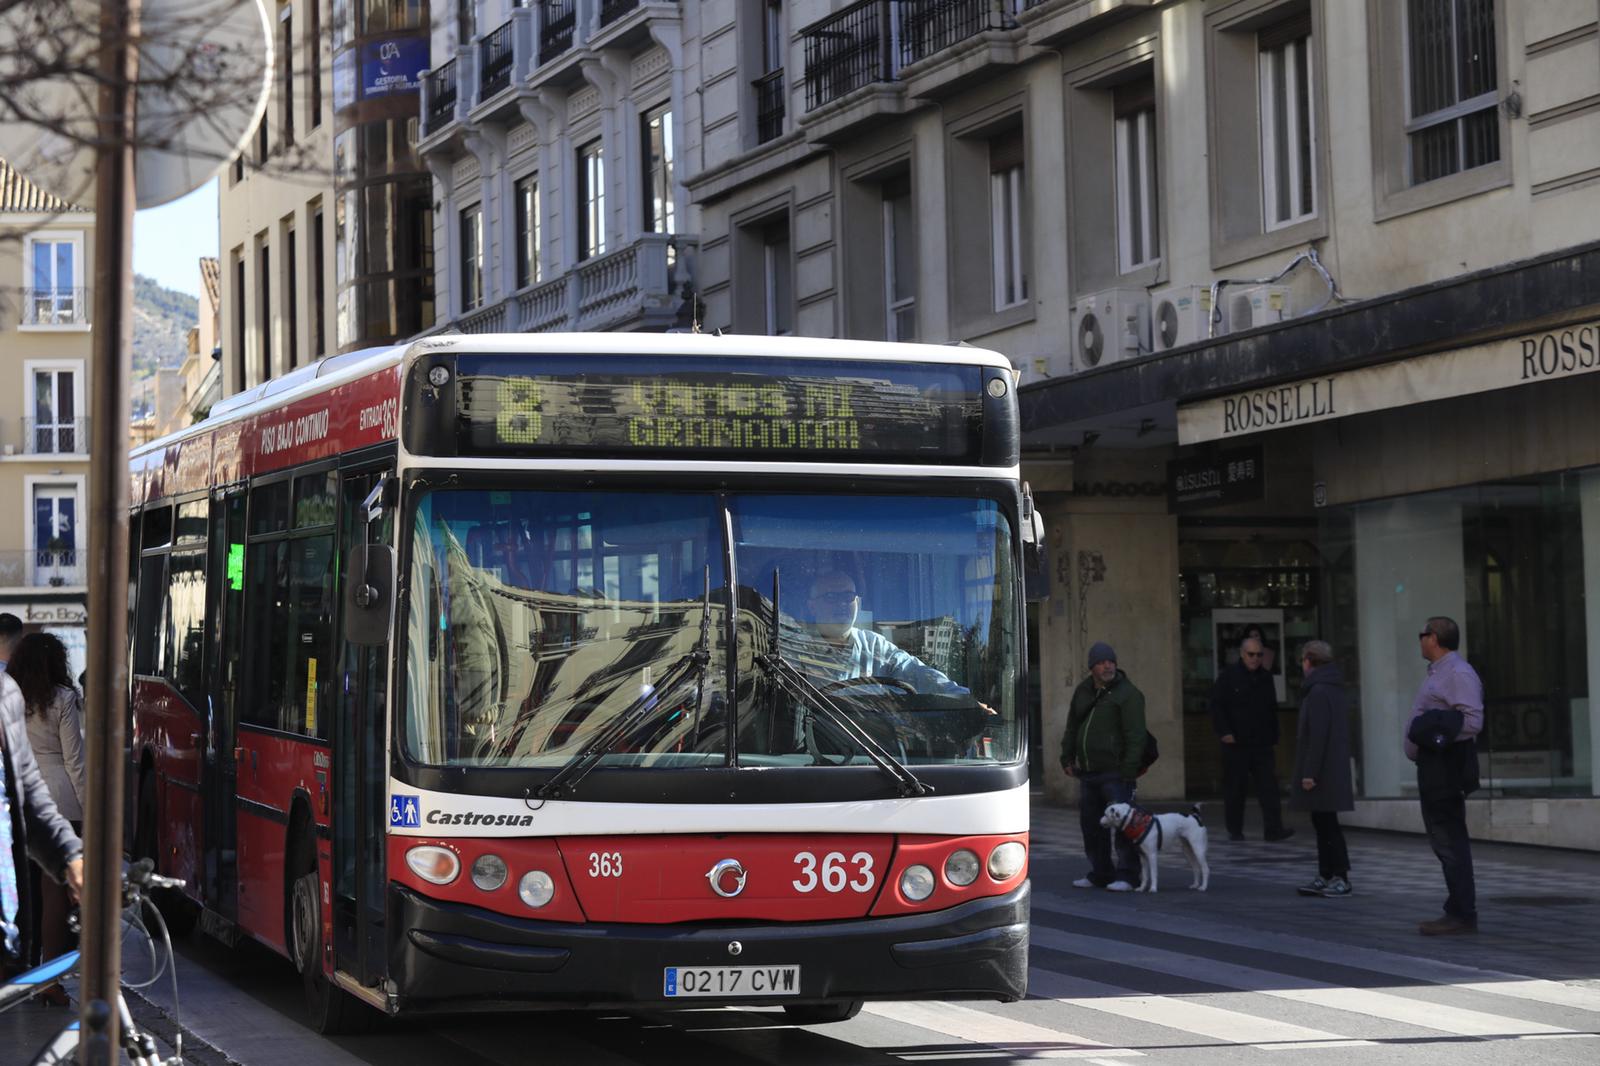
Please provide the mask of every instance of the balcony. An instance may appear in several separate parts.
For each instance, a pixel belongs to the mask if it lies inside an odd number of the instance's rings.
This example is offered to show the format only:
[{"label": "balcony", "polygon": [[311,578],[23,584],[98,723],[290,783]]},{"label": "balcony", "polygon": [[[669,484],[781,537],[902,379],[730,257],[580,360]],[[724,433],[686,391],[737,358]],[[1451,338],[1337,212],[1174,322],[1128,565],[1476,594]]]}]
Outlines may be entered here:
[{"label": "balcony", "polygon": [[805,61],[805,94],[807,114],[801,121],[811,141],[831,141],[859,132],[862,128],[906,112],[905,87],[897,83],[898,61],[891,0],[864,0],[834,14],[802,31]]},{"label": "balcony", "polygon": [[783,69],[777,69],[754,81],[757,105],[756,114],[758,143],[764,144],[782,135],[787,108],[787,92]]},{"label": "balcony", "polygon": [[31,417],[22,419],[22,438],[19,446],[8,440],[5,445],[7,454],[70,456],[82,456],[88,454],[90,442],[89,418],[83,417],[77,418],[45,419]]},{"label": "balcony", "polygon": [[480,43],[479,80],[479,100],[488,100],[511,86],[514,56],[513,41],[513,22],[509,20],[485,36]]},{"label": "balcony", "polygon": [[578,19],[578,0],[539,0],[538,62],[541,66],[550,62],[571,49],[574,45]]},{"label": "balcony", "polygon": [[524,289],[449,322],[441,322],[432,333],[451,327],[467,334],[499,332],[622,331],[658,331],[676,324],[684,298],[684,287],[692,277],[692,261],[698,246],[695,239],[678,235],[647,233],[621,249],[583,262],[555,278]]},{"label": "balcony", "polygon": [[1028,44],[1044,47],[1058,47],[1089,36],[1114,23],[1147,12],[1156,0],[1022,0],[1021,9],[1017,14],[1017,21],[1025,30]]},{"label": "balcony", "polygon": [[457,75],[458,59],[452,58],[436,69],[427,72],[423,80],[423,101],[424,137],[431,137],[455,121],[459,92]]},{"label": "balcony", "polygon": [[20,327],[28,329],[74,328],[83,329],[89,326],[89,290],[85,288],[32,288],[20,290],[22,299]]},{"label": "balcony", "polygon": [[993,67],[1016,65],[1023,36],[1012,14],[1019,0],[897,0],[898,58],[901,78],[906,82],[908,96],[935,99],[959,90],[993,73]]},{"label": "balcony", "polygon": [[600,7],[600,27],[607,27],[619,21],[632,11],[639,7],[641,0],[602,0]]},{"label": "balcony", "polygon": [[85,553],[76,549],[57,550],[0,550],[0,588],[18,588],[83,587],[85,583]]}]

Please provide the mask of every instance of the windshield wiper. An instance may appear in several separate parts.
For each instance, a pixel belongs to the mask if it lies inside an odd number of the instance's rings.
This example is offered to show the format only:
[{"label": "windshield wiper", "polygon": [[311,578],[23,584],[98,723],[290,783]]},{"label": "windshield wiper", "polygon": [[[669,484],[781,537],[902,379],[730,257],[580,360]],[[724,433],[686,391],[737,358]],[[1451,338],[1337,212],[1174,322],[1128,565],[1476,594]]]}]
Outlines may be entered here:
[{"label": "windshield wiper", "polygon": [[860,726],[827,694],[782,656],[779,644],[780,617],[779,612],[779,575],[774,571],[773,581],[771,637],[769,652],[756,657],[755,661],[779,687],[806,703],[806,716],[820,716],[863,750],[878,768],[896,784],[902,797],[923,796],[934,791],[933,787],[922,781],[908,768],[898,761]]},{"label": "windshield wiper", "polygon": [[549,779],[534,790],[533,797],[541,799],[549,798],[563,788],[574,793],[580,781],[623,739],[629,735],[657,709],[674,705],[672,698],[680,687],[692,677],[696,682],[694,714],[697,734],[704,695],[704,677],[710,658],[710,575],[706,566],[699,638],[695,646],[671,665],[658,685],[643,692]]}]

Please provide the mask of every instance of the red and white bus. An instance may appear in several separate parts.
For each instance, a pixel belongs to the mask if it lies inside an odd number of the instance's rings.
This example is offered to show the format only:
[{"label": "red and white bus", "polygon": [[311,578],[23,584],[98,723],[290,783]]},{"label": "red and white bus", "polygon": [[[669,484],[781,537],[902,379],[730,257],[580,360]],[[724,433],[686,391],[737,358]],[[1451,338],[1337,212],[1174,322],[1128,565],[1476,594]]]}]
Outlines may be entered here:
[{"label": "red and white bus", "polygon": [[776,1004],[806,1022],[849,1018],[866,999],[1016,999],[1026,994],[1028,801],[1021,558],[1035,538],[1031,503],[1018,479],[1019,439],[1013,372],[1003,357],[977,348],[727,336],[603,334],[447,337],[328,358],[218,404],[206,421],[134,451],[131,462],[132,847],[190,885],[190,906],[213,935],[251,937],[287,955],[301,970],[315,1024],[333,1030],[382,1012]]}]

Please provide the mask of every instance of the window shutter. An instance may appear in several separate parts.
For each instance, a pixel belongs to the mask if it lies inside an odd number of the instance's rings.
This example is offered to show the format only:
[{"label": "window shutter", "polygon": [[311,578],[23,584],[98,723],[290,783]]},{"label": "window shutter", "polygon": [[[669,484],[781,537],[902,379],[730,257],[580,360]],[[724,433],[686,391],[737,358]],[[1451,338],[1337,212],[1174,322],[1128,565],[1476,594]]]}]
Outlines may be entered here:
[{"label": "window shutter", "polygon": [[1001,173],[1024,164],[1024,146],[1022,129],[1020,127],[998,135],[989,141],[989,164],[991,173]]},{"label": "window shutter", "polygon": [[1156,108],[1153,78],[1146,78],[1115,86],[1112,91],[1114,117],[1119,118]]},{"label": "window shutter", "polygon": [[1261,51],[1270,51],[1297,40],[1309,37],[1312,31],[1310,10],[1306,9],[1261,30],[1258,35],[1258,46]]}]

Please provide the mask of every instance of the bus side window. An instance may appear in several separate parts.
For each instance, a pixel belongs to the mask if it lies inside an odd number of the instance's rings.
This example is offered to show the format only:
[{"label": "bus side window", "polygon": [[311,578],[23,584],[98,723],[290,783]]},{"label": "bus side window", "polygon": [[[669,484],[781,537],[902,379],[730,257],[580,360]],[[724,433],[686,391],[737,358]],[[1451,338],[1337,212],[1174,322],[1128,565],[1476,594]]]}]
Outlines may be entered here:
[{"label": "bus side window", "polygon": [[141,525],[141,556],[138,569],[138,592],[133,644],[133,672],[145,675],[161,675],[164,667],[164,631],[167,624],[166,549],[171,539],[171,507],[146,508]]}]

